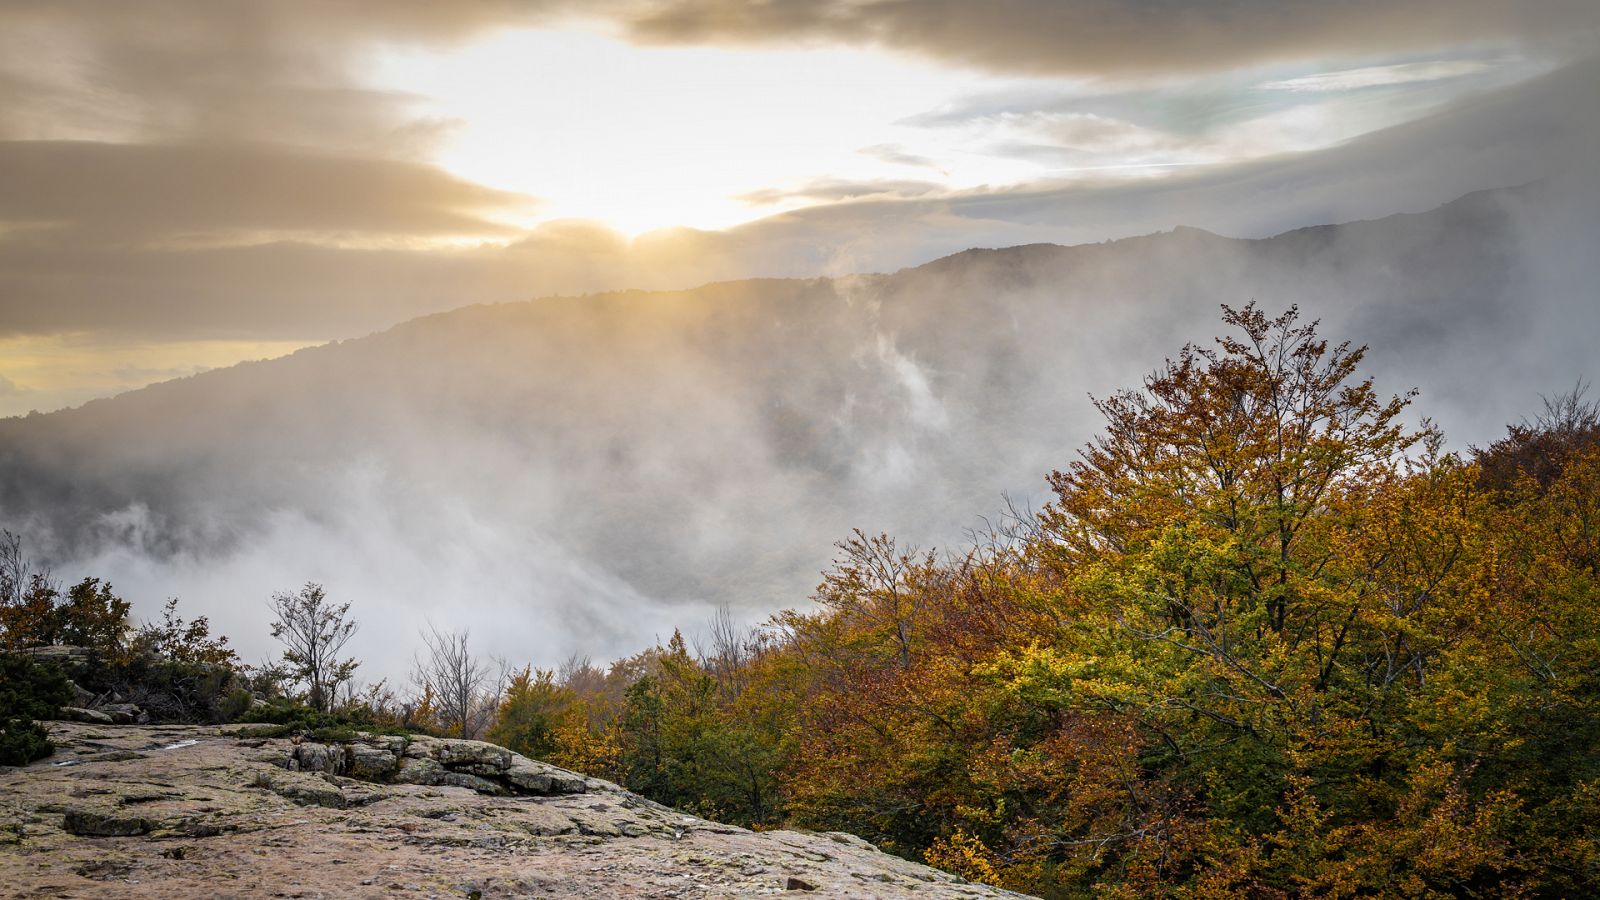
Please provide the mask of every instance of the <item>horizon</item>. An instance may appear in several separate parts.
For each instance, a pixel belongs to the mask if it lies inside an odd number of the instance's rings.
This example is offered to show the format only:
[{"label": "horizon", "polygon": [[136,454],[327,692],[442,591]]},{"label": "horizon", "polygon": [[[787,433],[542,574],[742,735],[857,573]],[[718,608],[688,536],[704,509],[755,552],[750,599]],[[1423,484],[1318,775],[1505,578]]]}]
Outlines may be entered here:
[{"label": "horizon", "polygon": [[[217,348],[231,361],[215,366],[197,364],[187,371],[169,371],[170,377],[87,398],[76,404],[49,409],[31,409],[26,412],[0,413],[0,419],[33,417],[71,411],[97,401],[111,400],[126,394],[244,364],[270,362],[292,356],[300,352],[376,336],[408,324],[473,308],[606,298],[637,294],[662,295],[749,282],[811,280],[818,277],[833,279],[888,276],[934,264],[972,252],[995,253],[1039,247],[1067,249],[1155,237],[1186,231],[1195,231],[1223,238],[1235,237],[1195,226],[1178,224],[1145,233],[1069,244],[1046,241],[988,247],[968,247],[892,270],[851,272],[825,276],[753,276],[715,280],[676,287],[645,289],[627,287],[578,293],[557,293],[528,298],[465,303],[383,325],[370,332],[308,343],[286,342],[264,342],[259,345],[270,350],[269,354],[232,359],[235,347]],[[1522,189],[1534,186],[1535,182],[1473,190],[1430,209],[1398,211],[1374,218],[1301,225],[1276,234],[1246,239],[1265,240],[1323,226],[1356,224],[1400,216],[1424,214],[1477,195]],[[204,358],[206,348],[203,344],[191,351]],[[0,338],[0,349],[6,342]]]},{"label": "horizon", "polygon": [[588,4],[349,5],[336,13],[297,3],[220,8],[184,0],[134,7],[16,2],[0,6],[8,48],[0,73],[10,101],[0,121],[0,416],[58,409],[184,374],[358,335],[453,306],[606,290],[671,289],[751,277],[813,277],[898,269],[977,246],[1094,242],[1186,225],[1244,237],[1431,208],[1464,194],[1577,169],[1595,140],[1590,81],[1600,16],[1584,2],[1475,0],[1468,10],[1434,0],[1402,10],[1289,4],[1268,13],[1221,0],[1173,17],[1136,3],[1085,7],[1016,1],[987,16],[956,9],[829,0],[788,10],[689,0]]}]

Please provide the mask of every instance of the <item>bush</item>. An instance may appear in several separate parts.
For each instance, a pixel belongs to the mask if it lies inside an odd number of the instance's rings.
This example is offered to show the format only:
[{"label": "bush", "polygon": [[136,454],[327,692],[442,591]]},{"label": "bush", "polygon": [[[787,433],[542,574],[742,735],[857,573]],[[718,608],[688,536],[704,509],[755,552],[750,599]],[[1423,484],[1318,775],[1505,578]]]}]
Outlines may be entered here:
[{"label": "bush", "polygon": [[279,735],[304,734],[317,739],[319,735],[331,741],[352,739],[357,731],[378,734],[409,735],[410,731],[379,720],[360,707],[347,708],[331,713],[321,713],[304,704],[278,702],[254,708],[235,721],[278,725],[282,729],[272,732]]},{"label": "bush", "polygon": [[224,637],[212,637],[206,616],[187,621],[177,613],[177,598],[167,601],[160,621],[147,623],[134,634],[125,651],[102,658],[102,664],[93,670],[84,684],[97,691],[117,694],[143,708],[155,721],[225,723],[248,711],[253,699],[235,654]]},{"label": "bush", "polygon": [[44,728],[34,720],[56,718],[60,708],[71,700],[72,692],[68,679],[58,666],[39,664],[24,656],[0,655],[0,765],[23,765],[51,754],[54,749]]},{"label": "bush", "polygon": [[155,721],[223,723],[231,721],[248,710],[253,699],[235,670],[225,665],[180,661],[145,653],[102,668],[91,680],[95,690],[115,692],[144,709]]}]

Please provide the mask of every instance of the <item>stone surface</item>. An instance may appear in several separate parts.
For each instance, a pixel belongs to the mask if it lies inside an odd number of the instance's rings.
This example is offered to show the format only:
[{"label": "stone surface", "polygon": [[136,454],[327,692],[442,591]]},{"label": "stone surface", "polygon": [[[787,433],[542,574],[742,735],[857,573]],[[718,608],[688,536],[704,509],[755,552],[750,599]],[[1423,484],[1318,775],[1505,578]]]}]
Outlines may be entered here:
[{"label": "stone surface", "polygon": [[74,681],[69,681],[68,685],[73,696],[73,706],[84,708],[91,707],[96,697],[90,692]]},{"label": "stone surface", "polygon": [[0,897],[541,897],[724,898],[801,892],[810,897],[980,898],[1006,894],[885,854],[852,836],[778,831],[758,833],[689,816],[596,780],[476,742],[372,736],[298,743],[251,729],[50,723],[58,754],[22,769],[0,769]]},{"label": "stone surface", "polygon": [[137,705],[130,703],[109,703],[97,707],[96,711],[109,717],[114,723],[123,725],[148,722],[148,718]]},{"label": "stone surface", "polygon": [[151,821],[141,816],[120,814],[93,809],[69,809],[63,815],[63,829],[70,834],[82,836],[107,837],[141,835],[153,830]]},{"label": "stone surface", "polygon": [[109,714],[93,709],[67,706],[60,709],[59,714],[63,720],[93,724],[101,724],[108,725],[113,724],[113,719]]},{"label": "stone surface", "polygon": [[62,667],[70,676],[84,671],[94,662],[95,654],[89,648],[65,645],[43,646],[24,649],[22,653],[41,663],[53,663]]}]

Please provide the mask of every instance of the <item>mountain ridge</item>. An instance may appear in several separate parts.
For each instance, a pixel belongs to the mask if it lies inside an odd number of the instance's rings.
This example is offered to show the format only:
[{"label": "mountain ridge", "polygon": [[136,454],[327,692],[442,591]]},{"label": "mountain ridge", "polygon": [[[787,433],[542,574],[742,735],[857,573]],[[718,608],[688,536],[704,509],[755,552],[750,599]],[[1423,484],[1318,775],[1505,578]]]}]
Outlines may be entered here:
[{"label": "mountain ridge", "polygon": [[1373,370],[1393,392],[1420,385],[1455,422],[1490,423],[1459,438],[1472,441],[1507,418],[1483,397],[1488,387],[1530,397],[1551,383],[1507,380],[1487,386],[1426,379],[1456,355],[1513,359],[1524,310],[1527,194],[1486,191],[1428,212],[1246,240],[1186,228],[1099,244],[972,250],[885,275],[716,282],[686,291],[629,291],[466,306],[401,323],[378,333],[169,382],[59,412],[0,422],[0,525],[21,531],[56,565],[110,576],[146,610],[172,592],[193,598],[248,649],[260,612],[236,600],[314,578],[368,605],[419,596],[419,582],[450,594],[474,627],[505,642],[507,655],[557,658],[575,650],[616,656],[726,603],[747,619],[799,601],[809,592],[833,542],[857,526],[943,547],[961,544],[960,522],[1003,512],[1002,495],[1034,502],[1043,478],[1096,430],[1088,397],[1135,383],[1174,348],[1215,335],[1218,304],[1299,305],[1331,333],[1373,346]]},{"label": "mountain ridge", "polygon": [[415,324],[425,323],[474,309],[516,307],[535,304],[630,298],[644,299],[732,287],[749,288],[765,285],[846,281],[867,281],[917,273],[939,273],[960,263],[988,257],[1002,259],[1088,248],[1126,247],[1159,238],[1214,239],[1261,244],[1327,233],[1331,230],[1375,223],[1398,222],[1463,208],[1497,203],[1499,199],[1528,194],[1534,184],[1476,190],[1432,209],[1419,212],[1400,212],[1380,217],[1297,227],[1268,237],[1234,238],[1195,226],[1181,225],[1144,234],[1076,244],[1038,242],[1000,247],[973,247],[889,272],[863,272],[837,276],[793,277],[759,277],[718,280],[676,290],[632,288],[582,293],[547,295],[524,300],[471,303],[406,319],[365,335],[333,340],[305,347],[283,356],[241,361],[237,364],[165,380],[111,396],[95,398],[77,406],[23,415],[0,417],[0,422],[53,415],[133,394],[161,385],[185,382],[227,369],[291,358],[314,351],[361,341]]}]

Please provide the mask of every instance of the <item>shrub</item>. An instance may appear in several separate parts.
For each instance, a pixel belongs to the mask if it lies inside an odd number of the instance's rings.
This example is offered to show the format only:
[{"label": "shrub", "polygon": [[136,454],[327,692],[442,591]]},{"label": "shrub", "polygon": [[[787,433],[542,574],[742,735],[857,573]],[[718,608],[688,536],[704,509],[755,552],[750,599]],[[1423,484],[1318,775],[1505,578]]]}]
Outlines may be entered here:
[{"label": "shrub", "polygon": [[67,678],[58,666],[38,664],[26,657],[13,655],[0,655],[0,765],[23,765],[51,754],[55,748],[48,739],[46,730],[34,720],[55,718],[61,707],[71,701],[72,691]]}]

